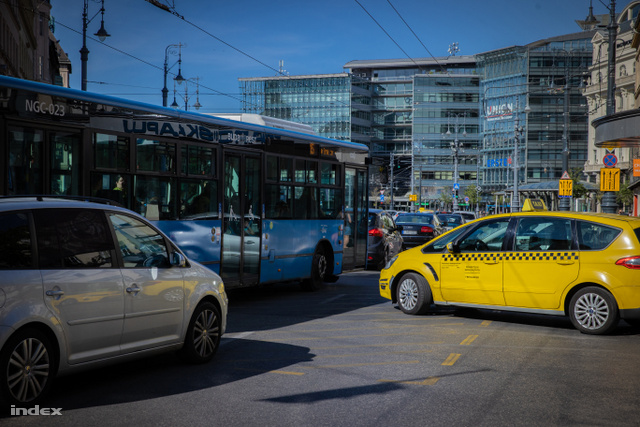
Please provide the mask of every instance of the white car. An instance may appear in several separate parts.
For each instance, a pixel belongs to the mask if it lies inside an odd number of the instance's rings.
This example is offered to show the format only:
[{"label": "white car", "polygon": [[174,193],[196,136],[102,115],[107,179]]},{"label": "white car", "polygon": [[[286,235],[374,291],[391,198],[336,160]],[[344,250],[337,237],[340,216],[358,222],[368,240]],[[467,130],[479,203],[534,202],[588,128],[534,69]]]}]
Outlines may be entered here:
[{"label": "white car", "polygon": [[207,363],[215,354],[226,328],[228,300],[221,277],[199,264],[189,260],[171,241],[144,218],[129,210],[109,205],[42,197],[0,197],[0,402],[17,406],[34,405],[50,388],[55,376],[92,366],[121,361],[166,351],[178,351],[184,360],[193,363]]}]

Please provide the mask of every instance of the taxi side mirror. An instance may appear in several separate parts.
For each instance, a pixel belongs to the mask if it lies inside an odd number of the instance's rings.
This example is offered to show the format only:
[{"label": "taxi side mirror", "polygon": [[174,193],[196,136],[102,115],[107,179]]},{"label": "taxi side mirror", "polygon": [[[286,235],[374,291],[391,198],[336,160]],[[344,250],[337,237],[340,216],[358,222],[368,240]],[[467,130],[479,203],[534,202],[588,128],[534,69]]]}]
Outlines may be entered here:
[{"label": "taxi side mirror", "polygon": [[449,242],[448,244],[447,242],[446,248],[449,253],[458,253],[459,251],[459,246],[453,242]]}]

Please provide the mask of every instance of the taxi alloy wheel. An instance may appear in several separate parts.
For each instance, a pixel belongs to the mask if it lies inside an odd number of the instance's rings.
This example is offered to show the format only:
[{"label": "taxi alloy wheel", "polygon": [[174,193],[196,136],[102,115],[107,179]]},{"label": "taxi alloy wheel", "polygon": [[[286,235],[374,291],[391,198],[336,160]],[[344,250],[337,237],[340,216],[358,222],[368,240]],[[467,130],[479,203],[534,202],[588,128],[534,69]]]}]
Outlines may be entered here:
[{"label": "taxi alloy wheel", "polygon": [[429,286],[425,278],[416,273],[408,273],[401,277],[397,289],[397,299],[400,309],[407,314],[424,314],[428,309],[431,298],[431,294]]},{"label": "taxi alloy wheel", "polygon": [[572,298],[570,304],[570,318],[574,326],[583,333],[590,334],[604,334],[610,331],[617,325],[618,319],[618,308],[614,298],[608,291],[598,287],[587,287],[578,291]]}]

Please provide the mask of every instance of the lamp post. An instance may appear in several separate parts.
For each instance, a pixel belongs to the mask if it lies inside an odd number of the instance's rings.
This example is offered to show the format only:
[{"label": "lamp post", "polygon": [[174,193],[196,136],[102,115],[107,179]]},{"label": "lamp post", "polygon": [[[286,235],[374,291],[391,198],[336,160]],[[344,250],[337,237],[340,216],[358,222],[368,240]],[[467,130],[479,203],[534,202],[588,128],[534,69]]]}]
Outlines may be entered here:
[{"label": "lamp post", "polygon": [[88,0],[84,0],[82,17],[83,43],[82,47],[79,51],[81,55],[81,89],[86,92],[87,88],[87,64],[89,51],[86,45],[87,29],[88,24],[100,13],[101,15],[101,27],[94,35],[98,37],[102,43],[105,39],[110,36],[104,28],[104,0],[101,1],[101,9],[90,19],[88,19]]},{"label": "lamp post", "polygon": [[[455,137],[453,142],[451,142],[451,147],[454,157],[454,161],[453,192],[452,210],[455,211],[459,210],[458,199],[458,179],[459,171],[458,173],[459,153],[462,142],[458,140],[459,129],[458,120],[460,116],[466,119],[466,113],[453,113],[449,112],[449,117],[454,116],[455,118],[455,123],[454,127],[455,133]],[[463,122],[463,136],[467,136],[466,129],[466,122]],[[448,129],[446,133],[447,136],[451,136],[451,132],[448,124]]]},{"label": "lamp post", "polygon": [[[617,31],[618,27],[616,20],[615,5],[615,0],[611,0],[609,9],[610,13],[610,21],[607,27],[608,31],[608,62],[607,85],[607,91],[606,114],[611,115],[615,113],[615,67],[616,59],[615,55]],[[603,213],[615,213],[617,206],[615,192],[609,191],[605,191],[602,200],[601,204]]]},{"label": "lamp post", "polygon": [[[514,184],[514,189],[511,204],[511,212],[519,212],[520,208],[519,191],[518,185],[519,183],[519,141],[525,130],[525,126],[520,126],[519,113],[518,109],[516,109],[516,114],[514,120],[514,131],[515,135],[514,142],[514,157],[513,161],[514,177],[513,176]],[[524,111],[526,116],[532,110],[527,102]]]},{"label": "lamp post", "polygon": [[184,101],[184,110],[187,111],[189,107],[189,100],[191,97],[188,92],[188,83],[196,83],[196,102],[190,106],[198,110],[202,107],[199,101],[199,77],[194,78],[184,79],[185,85],[185,91],[184,96],[177,92],[175,88],[175,82],[174,85],[174,100],[170,107],[177,109],[179,105],[176,100],[176,94],[181,97]]},{"label": "lamp post", "polygon": [[[167,99],[169,90],[167,88],[167,76],[168,72],[175,64],[168,68],[168,57],[169,53],[175,54],[175,51],[171,48],[178,48],[179,58],[177,62],[179,68],[178,71],[178,75],[174,78],[174,82],[181,84],[185,80],[181,74],[181,49],[184,44],[178,43],[180,44],[172,44],[168,45],[165,49],[164,66],[164,85],[162,91],[163,106],[167,108]],[[175,92],[174,94],[174,104],[175,102]],[[174,86],[174,93],[175,91],[175,84]]]}]

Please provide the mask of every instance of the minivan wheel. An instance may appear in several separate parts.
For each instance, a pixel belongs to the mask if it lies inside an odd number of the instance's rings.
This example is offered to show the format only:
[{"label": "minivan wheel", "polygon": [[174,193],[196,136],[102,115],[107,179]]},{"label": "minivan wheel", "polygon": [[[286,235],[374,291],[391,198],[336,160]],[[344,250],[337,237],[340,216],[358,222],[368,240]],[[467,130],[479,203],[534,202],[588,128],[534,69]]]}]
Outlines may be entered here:
[{"label": "minivan wheel", "polygon": [[618,308],[614,297],[607,291],[601,288],[591,286],[579,290],[571,299],[569,309],[569,313],[571,321],[576,329],[585,334],[605,334],[613,329],[617,325],[619,318]]},{"label": "minivan wheel", "polygon": [[33,404],[40,400],[49,391],[55,375],[55,356],[53,347],[48,337],[38,329],[27,329],[20,331],[8,340],[0,355],[0,394],[3,401],[15,405]]},{"label": "minivan wheel", "polygon": [[181,358],[186,362],[196,364],[209,362],[213,357],[218,349],[221,338],[221,322],[220,313],[217,307],[210,302],[205,301],[199,304],[193,315],[188,328],[183,348],[178,353]]},{"label": "minivan wheel", "polygon": [[428,284],[425,278],[416,273],[407,273],[401,277],[397,289],[397,299],[399,307],[404,313],[414,315],[419,314],[423,314],[428,310],[431,299],[431,292]]}]

